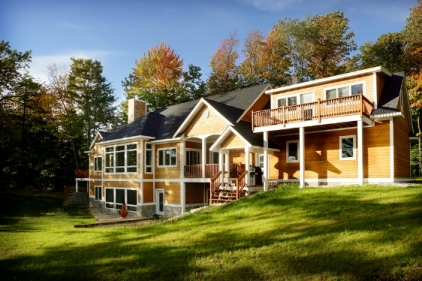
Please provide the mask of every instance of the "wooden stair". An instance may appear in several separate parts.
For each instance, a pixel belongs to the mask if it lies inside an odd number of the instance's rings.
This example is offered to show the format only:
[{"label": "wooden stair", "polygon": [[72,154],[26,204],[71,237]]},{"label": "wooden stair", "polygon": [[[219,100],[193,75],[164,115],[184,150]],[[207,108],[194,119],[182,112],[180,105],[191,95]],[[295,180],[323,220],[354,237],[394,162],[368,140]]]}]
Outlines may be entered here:
[{"label": "wooden stair", "polygon": [[228,203],[236,200],[236,191],[234,190],[227,190],[222,189],[215,191],[210,199],[210,204],[223,203]]}]

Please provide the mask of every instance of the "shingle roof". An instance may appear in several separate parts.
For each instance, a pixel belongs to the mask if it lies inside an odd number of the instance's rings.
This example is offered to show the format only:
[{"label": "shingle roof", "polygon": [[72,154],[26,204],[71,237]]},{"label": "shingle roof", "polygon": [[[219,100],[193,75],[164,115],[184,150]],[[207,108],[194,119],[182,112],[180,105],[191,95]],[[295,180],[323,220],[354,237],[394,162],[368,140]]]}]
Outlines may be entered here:
[{"label": "shingle roof", "polygon": [[[149,113],[139,118],[128,124],[119,127],[112,131],[102,135],[104,137],[102,141],[106,141],[138,136],[147,136],[154,137],[156,140],[172,138],[175,133],[199,101],[195,100],[160,109]],[[238,90],[205,98],[205,100],[233,124],[262,92],[268,88],[269,84],[264,84]]]},{"label": "shingle roof", "polygon": [[371,114],[373,116],[389,114],[400,112],[399,104],[400,98],[400,93],[404,77],[399,74],[393,74],[392,76],[387,78],[384,85],[380,98],[378,105],[378,108],[373,110]]}]

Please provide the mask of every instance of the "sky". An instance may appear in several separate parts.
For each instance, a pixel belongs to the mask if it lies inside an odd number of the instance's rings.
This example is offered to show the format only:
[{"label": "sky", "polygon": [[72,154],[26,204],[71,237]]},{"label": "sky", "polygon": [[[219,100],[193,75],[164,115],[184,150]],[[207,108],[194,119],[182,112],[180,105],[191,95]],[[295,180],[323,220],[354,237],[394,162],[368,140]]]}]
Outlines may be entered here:
[{"label": "sky", "polygon": [[53,64],[70,67],[71,62],[70,58],[96,59],[102,63],[104,76],[112,85],[120,102],[125,99],[124,90],[121,83],[132,71],[135,65],[135,60],[139,60],[147,51],[163,42],[169,46],[183,59],[185,72],[190,64],[201,67],[202,79],[206,80],[211,72],[209,64],[222,40],[227,39],[231,32],[236,32],[240,42],[238,52],[242,53],[243,41],[250,30],[259,30],[266,35],[277,22],[286,18],[303,20],[307,15],[322,15],[335,11],[343,11],[349,22],[350,31],[356,32],[354,39],[358,46],[368,41],[376,41],[380,35],[402,30],[411,8],[417,6],[417,0],[245,0],[81,0],[0,0],[0,40],[9,41],[11,48],[22,52],[32,50],[31,75],[41,82],[47,81],[47,67]]}]

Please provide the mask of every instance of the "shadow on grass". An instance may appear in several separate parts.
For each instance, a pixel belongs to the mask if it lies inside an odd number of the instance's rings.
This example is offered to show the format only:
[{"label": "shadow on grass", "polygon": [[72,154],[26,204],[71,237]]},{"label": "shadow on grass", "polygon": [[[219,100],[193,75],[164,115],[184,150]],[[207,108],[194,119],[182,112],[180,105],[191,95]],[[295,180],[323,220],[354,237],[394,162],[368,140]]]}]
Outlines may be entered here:
[{"label": "shadow on grass", "polygon": [[[210,212],[201,211],[174,222],[144,228],[130,227],[119,227],[100,234],[106,242],[93,241],[82,246],[72,247],[46,247],[42,255],[34,256],[20,256],[0,261],[0,270],[8,276],[20,280],[73,280],[77,279],[126,280],[254,280],[277,279],[302,280],[338,278],[344,280],[379,280],[398,279],[417,280],[422,277],[422,260],[421,225],[422,219],[421,192],[417,189],[400,195],[398,189],[381,189],[372,196],[367,196],[373,191],[368,188],[344,190],[278,190],[257,195],[222,207]],[[68,211],[72,216],[85,215],[82,209],[75,208]],[[85,232],[87,236],[99,235],[99,230],[92,229]],[[401,242],[408,244],[404,249],[393,245]],[[69,235],[69,240],[75,233],[74,229]]]}]

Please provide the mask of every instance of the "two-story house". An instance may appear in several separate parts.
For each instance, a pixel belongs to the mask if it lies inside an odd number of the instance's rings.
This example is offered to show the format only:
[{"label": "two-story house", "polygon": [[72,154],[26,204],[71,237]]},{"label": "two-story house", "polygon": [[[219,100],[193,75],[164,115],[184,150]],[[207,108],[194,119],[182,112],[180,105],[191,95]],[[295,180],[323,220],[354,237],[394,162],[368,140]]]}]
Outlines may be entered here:
[{"label": "two-story house", "polygon": [[128,124],[109,132],[99,132],[89,149],[90,159],[89,183],[91,203],[99,205],[106,211],[115,212],[125,203],[131,215],[149,216],[156,213],[168,216],[178,215],[189,209],[213,203],[230,201],[259,190],[265,190],[280,182],[297,182],[302,186],[309,185],[378,183],[408,180],[410,176],[409,135],[412,130],[407,94],[403,76],[391,74],[381,66],[359,71],[274,89],[269,85],[260,85],[172,106],[147,113],[145,103],[135,99],[129,100]]}]

